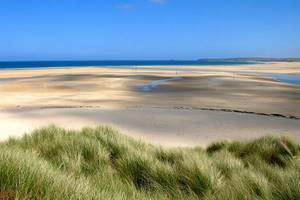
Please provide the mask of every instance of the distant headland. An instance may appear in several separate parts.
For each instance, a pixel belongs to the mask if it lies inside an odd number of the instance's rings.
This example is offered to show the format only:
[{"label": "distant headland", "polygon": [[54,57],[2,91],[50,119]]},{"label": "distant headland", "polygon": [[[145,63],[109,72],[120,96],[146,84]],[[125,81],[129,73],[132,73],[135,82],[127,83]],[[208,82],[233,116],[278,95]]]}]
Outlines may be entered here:
[{"label": "distant headland", "polygon": [[258,62],[300,62],[300,58],[273,58],[255,57],[240,57],[238,58],[202,58],[197,60],[202,61],[218,61],[235,62],[247,62],[251,61]]}]

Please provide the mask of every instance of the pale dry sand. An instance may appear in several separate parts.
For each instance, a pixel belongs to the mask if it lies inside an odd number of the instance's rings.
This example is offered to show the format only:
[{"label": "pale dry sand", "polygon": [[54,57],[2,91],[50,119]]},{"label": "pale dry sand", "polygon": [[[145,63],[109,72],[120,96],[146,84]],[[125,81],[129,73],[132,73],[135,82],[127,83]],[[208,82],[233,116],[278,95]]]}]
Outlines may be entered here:
[{"label": "pale dry sand", "polygon": [[179,146],[193,146],[198,145],[205,146],[211,142],[223,140],[240,140],[251,139],[266,135],[289,136],[300,143],[300,125],[299,120],[254,115],[250,114],[208,111],[194,110],[181,110],[161,108],[138,108],[116,109],[84,108],[58,108],[56,109],[23,109],[0,111],[0,129],[1,131],[0,140],[6,139],[10,136],[21,136],[26,132],[31,132],[34,128],[47,126],[53,124],[66,128],[75,129],[79,129],[86,126],[93,127],[100,125],[109,125],[115,127],[123,133],[143,140],[152,143],[170,147]]},{"label": "pale dry sand", "polygon": [[[0,138],[4,139],[11,135],[19,135],[36,127],[49,124],[53,122],[68,128],[79,128],[83,126],[101,124],[111,124],[117,127],[123,132],[130,135],[142,136],[151,142],[168,145],[188,145],[203,144],[220,139],[235,139],[253,138],[266,134],[289,134],[298,139],[300,120],[296,120],[249,114],[208,111],[198,110],[203,108],[216,109],[224,109],[247,112],[282,115],[288,117],[300,117],[300,87],[279,82],[268,77],[251,74],[245,74],[240,72],[251,72],[300,74],[300,63],[271,63],[269,64],[233,66],[213,66],[185,67],[194,70],[182,72],[173,66],[165,66],[157,67],[167,69],[163,71],[158,69],[146,70],[146,66],[138,68],[126,69],[114,69],[90,67],[82,68],[60,68],[13,70],[0,70],[0,128],[1,134]],[[180,75],[181,80],[166,82],[152,92],[142,92],[138,89],[149,82]],[[177,110],[185,107],[191,110]],[[153,124],[151,119],[153,115]]]}]

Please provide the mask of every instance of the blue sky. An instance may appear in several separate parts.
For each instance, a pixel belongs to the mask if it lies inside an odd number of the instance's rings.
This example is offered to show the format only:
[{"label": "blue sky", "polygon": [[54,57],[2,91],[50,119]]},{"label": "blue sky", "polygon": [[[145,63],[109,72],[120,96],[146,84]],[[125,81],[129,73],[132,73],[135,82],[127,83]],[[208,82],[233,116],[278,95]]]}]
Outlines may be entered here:
[{"label": "blue sky", "polygon": [[90,59],[97,60],[142,59],[178,59],[185,60],[212,57],[247,57],[251,56],[272,57],[300,57],[300,0],[295,0],[0,0],[0,60],[74,60]]}]

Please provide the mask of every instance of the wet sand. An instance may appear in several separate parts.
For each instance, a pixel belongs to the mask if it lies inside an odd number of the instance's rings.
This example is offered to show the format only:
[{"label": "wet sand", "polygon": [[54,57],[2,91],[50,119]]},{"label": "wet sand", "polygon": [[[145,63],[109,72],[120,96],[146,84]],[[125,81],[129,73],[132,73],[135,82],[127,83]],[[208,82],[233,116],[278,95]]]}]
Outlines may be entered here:
[{"label": "wet sand", "polygon": [[[251,138],[267,134],[289,134],[298,139],[300,120],[290,119],[300,117],[300,87],[280,82],[268,77],[252,74],[245,74],[239,72],[255,72],[293,74],[300,74],[300,63],[272,63],[268,64],[232,66],[188,66],[194,71],[180,71],[176,66],[153,66],[151,70],[147,70],[142,67],[129,69],[116,69],[89,67],[83,68],[63,68],[0,70],[0,129],[2,133],[1,138],[6,138],[10,135],[20,135],[25,130],[30,130],[38,126],[54,122],[65,122],[61,125],[71,128],[78,128],[86,125],[105,124],[112,124],[127,134],[141,136],[155,143],[170,145],[188,145],[203,144],[220,139],[240,139]],[[148,91],[141,91],[140,87],[162,79],[168,79],[160,85]],[[152,115],[157,126],[151,124],[148,118]],[[16,132],[14,127],[21,126],[26,121],[24,128],[19,128]],[[278,116],[282,117],[275,117],[258,115],[254,113]],[[180,124],[180,117],[185,117],[184,124]],[[178,121],[166,116],[173,115]],[[162,68],[167,69],[162,71],[154,68]],[[253,114],[242,114],[247,111]],[[179,79],[171,79],[174,77],[182,77]],[[91,120],[90,115],[95,116]],[[210,109],[216,111],[203,110]],[[181,130],[178,124],[182,126]]]}]

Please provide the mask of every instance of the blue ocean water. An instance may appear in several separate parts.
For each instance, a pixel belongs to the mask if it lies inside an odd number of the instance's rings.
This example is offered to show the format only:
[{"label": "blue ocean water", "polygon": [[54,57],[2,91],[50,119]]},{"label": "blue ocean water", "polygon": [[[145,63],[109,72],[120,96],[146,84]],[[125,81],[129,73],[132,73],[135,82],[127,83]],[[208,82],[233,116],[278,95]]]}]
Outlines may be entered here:
[{"label": "blue ocean water", "polygon": [[224,61],[212,61],[206,60],[184,61],[167,60],[147,61],[128,61],[130,60],[123,61],[118,61],[10,61],[6,62],[0,61],[0,69],[23,68],[36,68],[59,67],[73,67],[94,66],[105,67],[124,68],[136,66],[165,66],[169,65],[180,66],[206,65],[237,65],[250,64],[254,64],[257,62]]}]

